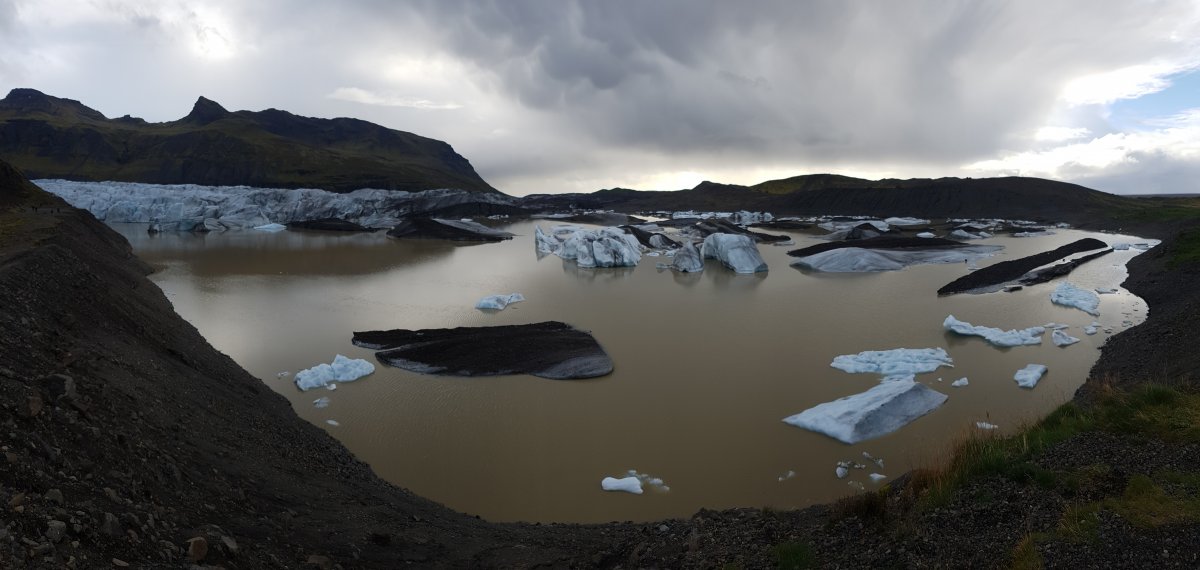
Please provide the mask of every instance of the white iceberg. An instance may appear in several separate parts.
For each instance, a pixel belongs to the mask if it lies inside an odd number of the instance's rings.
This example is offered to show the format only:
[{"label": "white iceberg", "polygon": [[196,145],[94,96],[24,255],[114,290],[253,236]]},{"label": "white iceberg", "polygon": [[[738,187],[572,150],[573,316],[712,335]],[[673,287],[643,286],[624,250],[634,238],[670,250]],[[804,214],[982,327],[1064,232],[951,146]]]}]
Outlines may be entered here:
[{"label": "white iceberg", "polygon": [[796,477],[796,472],[793,470],[789,470],[783,475],[776,478],[780,482]]},{"label": "white iceberg", "polygon": [[982,234],[972,234],[961,229],[957,229],[949,233],[948,237],[956,239],[970,240],[973,239],[982,239]]},{"label": "white iceberg", "polygon": [[876,473],[872,473],[868,475],[872,483],[879,483],[883,480],[887,478],[887,476],[882,474]]},{"label": "white iceberg", "polygon": [[963,377],[951,383],[951,387],[964,387],[969,385],[969,381],[967,377]]},{"label": "white iceberg", "polygon": [[493,295],[480,299],[475,306],[476,309],[487,310],[503,310],[510,304],[521,302],[526,300],[521,293],[513,293],[506,295]]},{"label": "white iceberg", "polygon": [[534,236],[535,242],[535,249],[538,253],[545,254],[551,254],[556,253],[558,249],[561,245],[561,241],[552,234],[548,235],[544,233],[540,226],[535,226],[535,232]]},{"label": "white iceberg", "polygon": [[1072,336],[1060,329],[1052,331],[1052,341],[1056,346],[1063,347],[1074,344],[1080,341],[1080,339]]},{"label": "white iceberg", "polygon": [[554,252],[563,259],[574,260],[580,268],[632,267],[637,265],[641,258],[641,247],[635,237],[616,227],[606,227],[596,230],[577,230],[564,240],[560,247]]},{"label": "white iceberg", "polygon": [[704,268],[704,262],[699,252],[691,241],[685,241],[677,251],[670,267],[675,270],[686,273],[702,272]]},{"label": "white iceberg", "polygon": [[840,463],[836,466],[835,473],[838,479],[844,479],[848,474],[848,466]]},{"label": "white iceberg", "polygon": [[277,223],[270,223],[268,224],[260,225],[253,228],[255,230],[267,232],[276,232],[286,230],[287,228],[285,225]]},{"label": "white iceberg", "polygon": [[1001,249],[1001,246],[971,246],[973,247],[917,249],[868,249],[853,247],[838,248],[802,257],[790,264],[794,266],[822,272],[872,272],[900,270],[913,265],[923,264],[956,263],[983,258]]},{"label": "white iceberg", "polygon": [[866,351],[851,355],[840,355],[834,358],[830,366],[849,373],[874,373],[889,377],[909,375],[931,372],[942,366],[953,367],[953,361],[943,348],[912,349],[901,348],[881,351]]},{"label": "white iceberg", "polygon": [[888,434],[941,406],[946,401],[947,396],[914,381],[910,379],[879,383],[868,391],[821,404],[797,414],[787,417],[783,421],[791,425],[827,435],[848,444],[853,444]]},{"label": "white iceberg", "polygon": [[1099,296],[1093,292],[1079,287],[1069,282],[1064,282],[1053,291],[1050,296],[1052,303],[1064,306],[1076,308],[1093,315],[1098,315],[1098,307],[1100,303]]},{"label": "white iceberg", "polygon": [[294,377],[294,381],[299,389],[305,391],[326,386],[334,382],[347,382],[356,380],[375,371],[374,365],[364,359],[351,359],[337,353],[332,364],[320,364],[316,366],[296,373]]},{"label": "white iceberg", "polygon": [[916,233],[916,237],[921,238],[934,238],[937,236],[933,233],[929,232],[921,232],[917,234]]},{"label": "white iceberg", "polygon": [[341,424],[337,421],[332,419],[325,420],[327,421],[325,422],[329,425],[337,427]]},{"label": "white iceberg", "polygon": [[643,493],[642,483],[641,479],[635,476],[629,476],[621,478],[606,477],[601,481],[601,486],[604,491],[614,491],[625,492],[639,495]]},{"label": "white iceberg", "polygon": [[766,264],[763,260],[754,241],[748,235],[714,233],[705,238],[701,248],[701,253],[704,258],[717,259],[726,267],[738,273],[747,274],[769,270]]},{"label": "white iceberg", "polygon": [[905,226],[928,225],[931,220],[906,217],[891,217],[884,220],[883,221],[887,224],[895,226]]},{"label": "white iceberg", "polygon": [[977,326],[967,322],[956,319],[953,315],[949,315],[943,322],[944,329],[960,335],[973,336],[980,336],[992,345],[1000,347],[1011,347],[1029,345],[1040,345],[1046,327],[1037,326],[1019,330],[1004,330],[993,327]]},{"label": "white iceberg", "polygon": [[1084,329],[1085,334],[1090,335],[1095,335],[1098,331],[1098,330],[1101,325],[1098,321],[1094,321]]},{"label": "white iceberg", "polygon": [[1038,364],[1029,364],[1014,374],[1014,379],[1020,387],[1027,388],[1034,388],[1038,383],[1047,370],[1046,366]]}]

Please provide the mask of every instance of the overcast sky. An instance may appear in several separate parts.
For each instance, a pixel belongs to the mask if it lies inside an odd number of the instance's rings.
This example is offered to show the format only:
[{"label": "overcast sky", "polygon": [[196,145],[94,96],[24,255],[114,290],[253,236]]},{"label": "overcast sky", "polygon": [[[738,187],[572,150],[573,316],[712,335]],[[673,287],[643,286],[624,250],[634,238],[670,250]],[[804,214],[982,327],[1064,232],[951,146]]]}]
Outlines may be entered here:
[{"label": "overcast sky", "polygon": [[182,118],[201,94],[232,110],[278,108],[308,116],[360,118],[449,142],[493,185],[510,194],[583,191],[616,186],[676,190],[707,180],[746,184],[803,173],[834,172],[866,177],[1029,175],[1061,179],[1119,193],[1200,192],[1200,18],[1200,4],[1193,1],[1082,0],[813,2],[495,0],[491,1],[291,0],[0,0],[0,91],[24,86],[80,101],[112,117],[129,114],[160,122]]}]

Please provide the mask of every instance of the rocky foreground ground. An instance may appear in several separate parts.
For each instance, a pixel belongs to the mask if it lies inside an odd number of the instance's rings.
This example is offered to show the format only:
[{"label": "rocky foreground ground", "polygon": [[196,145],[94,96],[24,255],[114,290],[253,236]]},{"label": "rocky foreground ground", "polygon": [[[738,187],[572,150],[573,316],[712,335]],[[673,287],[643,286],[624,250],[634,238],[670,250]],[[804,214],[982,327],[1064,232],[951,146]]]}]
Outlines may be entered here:
[{"label": "rocky foreground ground", "polygon": [[[1200,368],[1197,268],[1173,262],[1188,240],[1176,239],[1186,222],[1146,222],[1135,231],[1167,242],[1131,262],[1129,287],[1152,307],[1149,321],[1111,339],[1076,402],[1023,439],[966,443],[946,470],[912,473],[875,494],[789,513],[767,510],[702,511],[689,519],[646,524],[570,525],[493,524],[449,510],[382,481],[326,433],[295,416],[288,403],[207,343],[192,326],[177,316],[123,239],[90,216],[30,187],[18,174],[0,165],[0,481],[0,567],[95,568],[116,567],[337,568],[458,567],[741,567],[1105,567],[1190,568],[1200,566],[1200,502],[1200,401],[1191,392],[1191,374]],[[1143,394],[1140,385],[1173,382],[1174,388]]]}]

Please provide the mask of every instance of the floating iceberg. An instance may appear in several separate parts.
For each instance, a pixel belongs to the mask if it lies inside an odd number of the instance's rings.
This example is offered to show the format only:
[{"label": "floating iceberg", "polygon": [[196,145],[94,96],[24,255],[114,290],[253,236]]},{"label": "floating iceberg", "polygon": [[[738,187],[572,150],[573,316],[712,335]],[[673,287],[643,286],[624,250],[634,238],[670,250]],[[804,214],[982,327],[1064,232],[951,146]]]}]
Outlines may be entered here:
[{"label": "floating iceberg", "polygon": [[1098,315],[1098,308],[1100,301],[1099,296],[1093,292],[1079,287],[1069,282],[1064,282],[1053,291],[1050,296],[1052,303],[1069,307],[1077,308],[1092,315]]},{"label": "floating iceberg", "polygon": [[622,478],[606,477],[602,480],[601,484],[603,491],[617,491],[630,493],[639,495],[643,493],[642,482],[637,476],[628,476]]},{"label": "floating iceberg", "polygon": [[555,253],[564,259],[574,260],[580,268],[636,266],[641,258],[641,247],[636,238],[616,227],[608,227],[595,230],[577,230],[564,240]]},{"label": "floating iceberg", "polygon": [[329,397],[322,397],[313,401],[314,408],[321,409],[327,408],[330,405],[331,401]]},{"label": "floating iceberg", "polygon": [[957,229],[949,233],[948,237],[956,239],[970,240],[973,239],[983,239],[983,233],[977,234],[972,234],[961,229]]},{"label": "floating iceberg", "polygon": [[879,483],[883,480],[887,478],[887,476],[882,474],[876,473],[872,473],[868,475],[872,483]]},{"label": "floating iceberg", "polygon": [[675,254],[671,267],[672,269],[686,273],[694,273],[703,271],[704,267],[704,262],[699,252],[691,241],[685,241]]},{"label": "floating iceberg", "polygon": [[969,385],[969,381],[967,377],[963,377],[951,383],[951,387],[964,387]]},{"label": "floating iceberg", "polygon": [[276,232],[286,230],[287,228],[285,225],[277,223],[270,223],[268,224],[260,225],[253,228],[255,230],[267,232]]},{"label": "floating iceberg", "polygon": [[336,427],[341,425],[338,421],[331,419],[327,419],[326,422],[328,425]]},{"label": "floating iceberg", "polygon": [[1079,338],[1071,336],[1059,329],[1052,332],[1052,341],[1056,346],[1063,347],[1074,344],[1080,341]]},{"label": "floating iceberg", "polygon": [[1085,334],[1089,335],[1093,335],[1097,333],[1099,328],[1102,325],[1098,321],[1094,321],[1084,329]]},{"label": "floating iceberg", "polygon": [[921,238],[936,238],[936,234],[929,232],[921,232],[917,234],[916,233],[916,237]]},{"label": "floating iceberg", "polygon": [[881,351],[866,351],[851,355],[838,355],[831,363],[831,367],[850,373],[874,373],[889,377],[909,375],[931,372],[942,366],[953,367],[953,361],[943,348],[912,349],[901,348]]},{"label": "floating iceberg", "polygon": [[793,470],[789,470],[783,475],[776,478],[780,482],[796,477],[796,472]]},{"label": "floating iceberg", "polygon": [[325,386],[335,382],[349,382],[370,374],[375,371],[374,365],[363,359],[350,359],[338,353],[331,364],[320,364],[316,366],[296,373],[294,379],[298,388],[305,391]]},{"label": "floating iceberg", "polygon": [[928,225],[931,220],[906,217],[889,217],[882,221],[887,224],[895,226],[907,226]]},{"label": "floating iceberg", "polygon": [[848,466],[840,463],[835,467],[835,474],[838,479],[844,479],[848,474]]},{"label": "floating iceberg", "polygon": [[1095,292],[1099,294],[1116,294],[1119,290],[1116,288],[1095,288]]},{"label": "floating iceberg", "polygon": [[1046,327],[1032,327],[1020,330],[1004,330],[993,327],[977,326],[967,322],[957,320],[953,315],[949,315],[943,323],[944,329],[960,335],[975,336],[980,336],[992,345],[1000,347],[1011,347],[1027,345],[1040,345]]},{"label": "floating iceberg", "polygon": [[664,492],[670,491],[670,487],[666,485],[663,479],[644,473],[639,473],[638,471],[630,469],[626,472],[627,477],[636,477],[643,485],[647,485],[654,490]]},{"label": "floating iceberg", "polygon": [[946,396],[908,378],[879,384],[865,392],[824,403],[784,419],[785,423],[827,435],[848,444],[853,444],[888,434],[937,408],[947,400]]},{"label": "floating iceberg", "polygon": [[538,253],[545,254],[552,254],[556,252],[562,243],[556,237],[544,233],[540,226],[535,226],[535,249]]},{"label": "floating iceberg", "polygon": [[979,259],[999,250],[1001,246],[972,246],[972,247],[916,249],[870,249],[850,247],[829,250],[800,258],[790,264],[794,266],[824,272],[872,272],[900,270],[913,265],[923,264],[956,263]]},{"label": "floating iceberg", "polygon": [[487,310],[503,310],[510,304],[521,302],[526,300],[521,293],[513,293],[508,295],[493,295],[480,299],[475,306],[476,309]]},{"label": "floating iceberg", "polygon": [[1047,370],[1046,366],[1038,364],[1030,364],[1015,373],[1014,379],[1020,387],[1027,388],[1034,388],[1038,383]]},{"label": "floating iceberg", "polygon": [[701,249],[702,257],[707,258],[717,259],[726,267],[738,273],[746,274],[767,271],[767,265],[759,253],[755,243],[752,238],[746,235],[741,235],[714,233],[705,238]]}]

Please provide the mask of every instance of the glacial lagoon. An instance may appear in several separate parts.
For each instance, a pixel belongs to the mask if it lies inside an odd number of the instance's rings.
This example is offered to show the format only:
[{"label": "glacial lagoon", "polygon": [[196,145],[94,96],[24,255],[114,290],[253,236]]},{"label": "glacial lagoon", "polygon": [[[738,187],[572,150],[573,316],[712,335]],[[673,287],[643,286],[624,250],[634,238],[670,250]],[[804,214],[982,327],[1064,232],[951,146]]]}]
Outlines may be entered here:
[{"label": "glacial lagoon", "polygon": [[[692,516],[699,508],[803,507],[885,484],[871,479],[872,472],[892,477],[945,458],[949,444],[985,421],[1006,431],[1037,419],[1068,399],[1084,379],[1106,337],[1145,320],[1147,305],[1118,286],[1136,249],[1116,251],[1076,270],[1067,280],[1087,289],[1119,289],[1101,296],[1099,318],[1049,301],[1060,280],[1008,293],[938,297],[935,290],[968,271],[968,264],[918,265],[901,271],[861,274],[814,273],[791,268],[787,250],[818,243],[809,233],[792,233],[796,246],[758,245],[769,272],[738,276],[710,259],[703,274],[682,274],[655,268],[670,258],[645,255],[636,268],[582,269],[553,255],[538,259],[532,235],[541,220],[498,225],[518,237],[498,244],[473,245],[388,239],[382,233],[345,235],[311,232],[146,233],[146,224],[113,224],[157,271],[151,276],[185,318],[213,344],[290,401],[300,416],[331,433],[385,479],[460,511],[496,521],[592,522]],[[461,378],[424,375],[379,365],[370,376],[329,390],[299,391],[291,375],[340,355],[374,361],[373,352],[350,345],[353,331],[532,323],[559,320],[591,332],[614,360],[615,373],[598,379],[561,381],[524,376]],[[866,391],[879,383],[879,375],[847,373],[829,366],[838,355],[896,348],[944,348],[955,364],[915,378],[948,398],[945,404],[894,433],[852,445],[786,424],[782,419],[822,403]],[[1061,322],[1081,342],[1060,348],[1046,331],[1041,345],[999,349],[979,338],[947,334],[942,323],[950,315],[969,323],[1011,330]],[[1135,237],[1058,229],[1054,235],[1027,238],[995,237],[971,243],[1005,246],[997,255],[976,262],[979,267],[1053,248],[1090,235],[1110,244],[1143,241]],[[601,479],[625,476],[628,469],[663,480],[665,487],[647,486],[643,495],[603,491]],[[527,298],[497,313],[473,308],[483,296],[516,292]],[[1018,387],[1013,374],[1029,364],[1043,364],[1049,370],[1033,390]],[[866,465],[839,478],[835,473],[840,460]],[[1103,325],[1095,336],[1083,332],[1094,319]],[[882,468],[864,458],[863,451],[883,460]],[[950,386],[965,376],[968,386]]]}]

